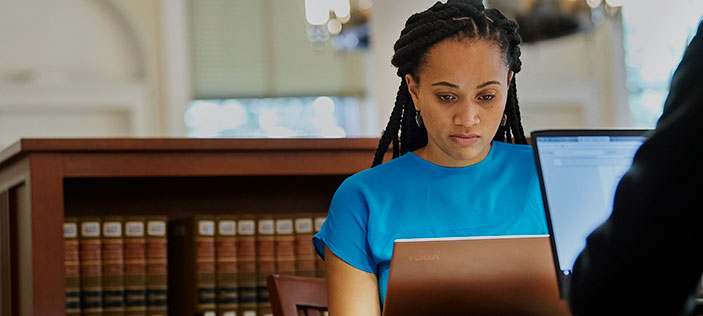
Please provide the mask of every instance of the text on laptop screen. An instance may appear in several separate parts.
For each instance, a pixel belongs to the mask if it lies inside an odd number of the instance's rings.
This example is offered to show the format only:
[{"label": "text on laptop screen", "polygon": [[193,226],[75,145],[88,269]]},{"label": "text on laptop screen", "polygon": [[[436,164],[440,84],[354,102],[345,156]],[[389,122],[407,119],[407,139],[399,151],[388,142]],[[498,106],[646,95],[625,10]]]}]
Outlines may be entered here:
[{"label": "text on laptop screen", "polygon": [[608,218],[612,210],[616,187],[622,177],[631,165],[634,155],[646,138],[639,136],[543,136],[538,139],[537,144],[545,189],[560,269],[564,275],[570,275],[577,257],[585,245],[587,237],[594,229]]}]

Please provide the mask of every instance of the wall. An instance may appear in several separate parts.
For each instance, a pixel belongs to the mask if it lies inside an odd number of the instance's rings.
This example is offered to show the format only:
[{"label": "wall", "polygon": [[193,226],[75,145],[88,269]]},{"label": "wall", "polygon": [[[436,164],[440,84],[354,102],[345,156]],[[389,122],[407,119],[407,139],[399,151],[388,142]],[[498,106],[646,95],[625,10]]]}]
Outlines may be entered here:
[{"label": "wall", "polygon": [[157,0],[103,1],[77,0],[46,1],[34,0],[8,0],[0,2],[0,70],[0,146],[4,147],[19,137],[116,137],[161,135],[164,129],[160,118],[163,111],[159,58],[160,50],[159,9]]}]

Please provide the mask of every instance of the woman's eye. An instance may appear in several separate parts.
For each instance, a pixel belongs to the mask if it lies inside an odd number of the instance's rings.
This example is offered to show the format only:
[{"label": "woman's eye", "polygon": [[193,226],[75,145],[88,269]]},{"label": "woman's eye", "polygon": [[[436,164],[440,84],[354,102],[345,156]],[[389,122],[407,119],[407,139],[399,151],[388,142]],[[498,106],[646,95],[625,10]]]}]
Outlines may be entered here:
[{"label": "woman's eye", "polygon": [[484,101],[489,101],[491,100],[496,96],[488,94],[490,95],[482,95],[478,97],[479,100]]},{"label": "woman's eye", "polygon": [[453,95],[439,95],[438,97],[441,101],[446,102],[450,102],[456,99]]}]

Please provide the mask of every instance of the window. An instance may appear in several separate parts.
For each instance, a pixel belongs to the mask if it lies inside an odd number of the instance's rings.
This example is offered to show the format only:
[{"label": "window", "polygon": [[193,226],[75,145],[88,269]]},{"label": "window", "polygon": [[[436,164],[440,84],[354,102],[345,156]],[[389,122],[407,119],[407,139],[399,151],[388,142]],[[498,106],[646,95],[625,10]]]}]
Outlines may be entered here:
[{"label": "window", "polygon": [[359,114],[359,101],[353,97],[322,97],[282,98],[257,98],[235,99],[201,100],[193,101],[189,106],[185,115],[188,137],[275,138],[301,137],[316,138],[360,137]]},{"label": "window", "polygon": [[624,32],[625,59],[627,70],[627,85],[630,93],[629,100],[632,126],[653,128],[662,112],[664,102],[668,93],[669,83],[674,71],[680,60],[686,46],[692,38],[700,21],[703,11],[703,1],[695,0],[671,0],[667,1],[630,1],[625,4],[622,9]]},{"label": "window", "polygon": [[[363,50],[339,50],[329,43],[313,46],[308,38],[305,16],[305,1],[215,0],[189,0],[194,100],[189,104],[185,114],[186,132],[189,137],[229,137],[236,138],[271,137],[360,137],[359,125],[360,105],[366,95],[365,75],[367,52]],[[316,97],[323,95],[335,97]]]}]

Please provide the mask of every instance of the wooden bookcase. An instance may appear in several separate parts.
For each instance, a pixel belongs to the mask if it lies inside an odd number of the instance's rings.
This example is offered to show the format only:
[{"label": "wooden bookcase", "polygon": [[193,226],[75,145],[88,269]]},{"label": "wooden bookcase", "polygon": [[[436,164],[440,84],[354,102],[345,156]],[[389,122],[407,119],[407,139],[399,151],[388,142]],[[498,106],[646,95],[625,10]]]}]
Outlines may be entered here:
[{"label": "wooden bookcase", "polygon": [[378,140],[374,139],[23,139],[0,152],[0,316],[19,315],[63,315],[65,307],[65,287],[63,259],[63,216],[108,215],[166,215],[171,220],[198,214],[277,212],[325,212],[336,188],[347,176],[370,167]]}]

